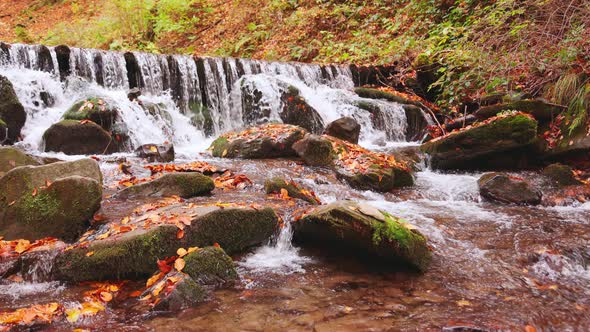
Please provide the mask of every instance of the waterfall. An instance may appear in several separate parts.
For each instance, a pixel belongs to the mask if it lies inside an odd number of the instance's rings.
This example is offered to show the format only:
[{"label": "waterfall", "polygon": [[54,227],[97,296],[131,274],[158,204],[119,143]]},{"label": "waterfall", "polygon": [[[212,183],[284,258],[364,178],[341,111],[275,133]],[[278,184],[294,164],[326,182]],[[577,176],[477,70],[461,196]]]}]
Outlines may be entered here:
[{"label": "waterfall", "polygon": [[[98,96],[112,101],[119,110],[123,121],[130,131],[130,142],[133,147],[143,144],[170,141],[179,146],[193,151],[204,147],[207,141],[224,132],[252,124],[248,118],[254,116],[254,122],[281,121],[279,114],[284,106],[280,95],[290,87],[296,87],[309,105],[317,111],[325,125],[343,116],[352,116],[362,125],[361,143],[368,145],[390,141],[404,141],[408,122],[402,105],[390,102],[362,99],[351,91],[355,84],[350,66],[273,62],[245,59],[164,55],[139,52],[115,52],[91,49],[70,48],[65,46],[49,47],[40,45],[8,44],[0,43],[0,74],[9,77],[29,117],[23,129],[23,144],[35,149],[42,148],[42,134],[51,125],[57,122],[74,102],[92,96]],[[258,104],[263,106],[268,114],[249,114],[243,103],[255,92]],[[127,99],[127,91],[131,88],[140,88],[142,95],[139,99],[145,104],[156,105],[151,110]]]}]

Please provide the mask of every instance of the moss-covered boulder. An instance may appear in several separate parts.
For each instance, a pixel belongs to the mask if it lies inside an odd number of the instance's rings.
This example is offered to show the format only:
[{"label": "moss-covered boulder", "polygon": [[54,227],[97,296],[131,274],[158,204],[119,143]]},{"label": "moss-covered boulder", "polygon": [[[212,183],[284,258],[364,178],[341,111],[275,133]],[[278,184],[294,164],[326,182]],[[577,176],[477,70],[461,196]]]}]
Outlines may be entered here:
[{"label": "moss-covered boulder", "polygon": [[184,273],[176,271],[171,271],[157,282],[152,285],[143,292],[140,297],[140,301],[150,305],[150,310],[161,312],[177,312],[194,306],[206,300],[207,290],[198,284],[188,275]]},{"label": "moss-covered boulder", "polygon": [[53,237],[68,241],[72,241],[79,237],[90,225],[90,221],[96,211],[100,208],[102,197],[102,186],[95,180],[78,176],[72,176],[59,179],[47,186],[36,189],[32,192],[26,192],[18,199],[8,204],[2,211],[0,222],[0,235],[7,239],[25,239],[34,240],[49,237]]},{"label": "moss-covered boulder", "polygon": [[162,144],[145,144],[136,149],[135,152],[138,157],[146,159],[150,162],[160,162],[165,163],[174,161],[175,157],[175,153],[174,146],[168,143]]},{"label": "moss-covered boulder", "polygon": [[259,159],[266,158],[293,157],[298,156],[292,148],[293,144],[304,137],[306,131],[300,127],[284,124],[266,124],[261,126],[251,127],[245,130],[227,133],[221,136],[212,143],[209,149],[214,157],[229,158]]},{"label": "moss-covered boulder", "polygon": [[100,126],[94,122],[90,122],[73,120],[64,120],[53,125],[45,131],[43,138],[46,152],[62,152],[69,155],[80,155],[105,154],[117,152],[117,143],[113,141],[111,135]]},{"label": "moss-covered boulder", "polygon": [[422,144],[421,150],[430,155],[432,167],[440,169],[477,169],[491,162],[492,156],[512,150],[532,146],[536,139],[537,121],[527,114],[518,113],[499,116],[462,130],[456,131]]},{"label": "moss-covered boulder", "polygon": [[12,144],[19,138],[21,130],[25,123],[26,119],[26,113],[15,92],[12,83],[5,77],[0,75],[0,127],[6,128],[6,130],[0,129],[0,134],[5,133],[6,139],[4,136],[0,136],[0,142],[7,144]]},{"label": "moss-covered boulder", "polygon": [[542,174],[549,180],[552,185],[559,187],[574,185],[579,185],[584,184],[577,179],[574,175],[572,168],[566,165],[558,163],[550,165],[543,169]]},{"label": "moss-covered boulder", "polygon": [[317,111],[307,103],[307,102],[300,94],[299,90],[293,86],[289,86],[286,91],[282,93],[281,97],[282,109],[279,114],[283,123],[294,125],[301,127],[312,133],[318,134],[322,133],[324,126],[323,120]]},{"label": "moss-covered boulder", "polygon": [[542,100],[518,100],[512,102],[504,103],[482,107],[474,113],[477,118],[482,119],[487,119],[495,116],[499,113],[506,111],[516,111],[529,114],[539,121],[550,121],[563,110],[555,105],[549,104]]},{"label": "moss-covered boulder", "polygon": [[370,151],[359,146],[327,135],[318,136],[307,134],[305,138],[295,144],[294,148],[302,159],[310,166],[324,166],[334,169],[338,177],[344,180],[353,188],[364,190],[374,190],[382,192],[387,192],[397,187],[411,186],[415,183],[411,168],[406,163],[397,160],[394,156]]},{"label": "moss-covered boulder", "polygon": [[542,193],[538,190],[532,188],[530,184],[523,179],[515,177],[502,173],[486,173],[478,180],[478,184],[481,196],[488,201],[497,202],[507,204],[530,205],[537,205],[541,203],[542,197]]},{"label": "moss-covered boulder", "polygon": [[319,205],[320,201],[311,190],[305,188],[298,184],[293,181],[288,181],[283,178],[279,177],[272,177],[274,178],[265,181],[264,187],[267,194],[280,194],[282,189],[286,190],[289,196],[290,197],[300,199],[314,205]]},{"label": "moss-covered boulder", "polygon": [[233,260],[227,255],[223,249],[211,246],[205,248],[199,249],[189,254],[184,257],[185,265],[183,271],[187,274],[200,285],[217,286],[232,282],[239,278]]},{"label": "moss-covered boulder", "polygon": [[138,196],[161,197],[172,196],[176,195],[185,198],[189,198],[208,194],[215,189],[214,181],[209,177],[197,172],[184,172],[182,173],[168,173],[151,181],[134,185],[126,188],[117,194],[118,197],[123,198]]},{"label": "moss-covered boulder", "polygon": [[147,205],[138,209],[142,212],[122,221],[109,223],[98,231],[76,243],[72,249],[64,252],[56,258],[55,273],[59,279],[72,281],[141,278],[148,276],[153,272],[156,261],[175,256],[178,248],[203,247],[217,243],[229,253],[236,253],[265,242],[274,234],[278,226],[278,217],[272,209],[247,207],[231,204],[200,205],[176,203],[155,209],[165,203]]},{"label": "moss-covered boulder", "polygon": [[358,144],[361,129],[361,125],[354,119],[350,117],[344,117],[329,123],[324,132],[324,134],[344,140],[354,144]]},{"label": "moss-covered boulder", "polygon": [[75,120],[80,121],[85,120],[89,120],[99,125],[107,131],[110,131],[118,116],[118,111],[111,101],[108,101],[103,98],[95,97],[91,97],[78,101],[67,110],[63,117],[64,120]]},{"label": "moss-covered boulder", "polygon": [[412,226],[402,219],[398,218],[367,205],[346,201],[341,201],[324,206],[320,206],[297,221],[293,225],[295,240],[302,242],[309,241],[331,247],[338,246],[359,254],[370,255],[393,262],[402,262],[410,265],[424,272],[428,267],[431,260],[431,252],[427,244],[427,239]]},{"label": "moss-covered boulder", "polygon": [[40,163],[35,159],[18,149],[10,147],[0,147],[0,178],[5,174],[12,169],[17,167],[30,165],[33,166],[38,166]]}]

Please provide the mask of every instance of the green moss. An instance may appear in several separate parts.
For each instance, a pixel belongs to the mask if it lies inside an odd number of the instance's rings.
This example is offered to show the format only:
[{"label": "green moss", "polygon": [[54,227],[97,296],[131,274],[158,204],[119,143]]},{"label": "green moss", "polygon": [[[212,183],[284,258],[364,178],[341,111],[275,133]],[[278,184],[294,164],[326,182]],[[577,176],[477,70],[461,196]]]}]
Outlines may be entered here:
[{"label": "green moss", "polygon": [[192,174],[189,176],[176,176],[171,179],[182,189],[179,196],[184,197],[192,197],[200,195],[209,193],[215,189],[215,185],[213,180],[209,177],[204,175],[198,174]]},{"label": "green moss", "polygon": [[379,106],[375,104],[365,101],[357,101],[355,105],[359,108],[367,111],[373,114],[377,114],[381,112],[381,110]]},{"label": "green moss", "polygon": [[419,103],[397,95],[384,91],[376,89],[359,87],[354,90],[360,97],[372,99],[383,99],[389,101],[396,102],[402,104],[410,104],[418,106]]},{"label": "green moss", "polygon": [[196,251],[184,257],[186,265],[183,271],[193,278],[196,281],[201,284],[220,284],[237,279],[239,277],[232,259],[227,255],[223,249],[214,247],[207,247]]},{"label": "green moss", "polygon": [[0,128],[6,128],[7,126],[7,125],[0,117]]},{"label": "green moss", "polygon": [[229,145],[229,140],[224,137],[220,137],[213,141],[210,147],[213,156],[216,157],[226,157],[222,155],[225,153],[223,152],[228,149]]},{"label": "green moss", "polygon": [[35,224],[46,220],[51,221],[60,211],[60,207],[61,205],[59,199],[47,192],[41,192],[36,195],[25,195],[15,204],[15,208],[19,211],[18,215],[20,220],[28,224]]},{"label": "green moss", "polygon": [[290,85],[289,85],[287,89],[288,93],[291,95],[299,95],[300,93],[299,89],[297,87]]}]

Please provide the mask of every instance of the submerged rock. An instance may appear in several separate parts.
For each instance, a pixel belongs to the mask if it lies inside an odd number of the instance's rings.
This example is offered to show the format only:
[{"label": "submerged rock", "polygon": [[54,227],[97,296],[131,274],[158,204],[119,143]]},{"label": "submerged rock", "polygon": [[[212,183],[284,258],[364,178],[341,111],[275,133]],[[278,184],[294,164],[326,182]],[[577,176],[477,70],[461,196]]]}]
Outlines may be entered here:
[{"label": "submerged rock", "polygon": [[537,205],[541,203],[542,197],[541,192],[532,188],[530,184],[523,179],[514,177],[503,173],[486,173],[478,181],[479,188],[481,196],[487,200],[507,204],[530,205]]},{"label": "submerged rock", "polygon": [[294,148],[302,159],[310,166],[324,166],[334,169],[338,177],[344,180],[353,188],[364,190],[375,190],[381,192],[387,192],[397,187],[411,186],[414,182],[412,171],[405,163],[396,160],[395,156],[372,152],[354,144],[329,136],[306,135],[306,137],[295,144]]},{"label": "submerged rock", "polygon": [[350,117],[344,117],[329,123],[324,132],[324,134],[344,140],[354,144],[358,144],[361,126],[356,120]]},{"label": "submerged rock", "polygon": [[440,169],[474,169],[481,168],[493,162],[497,158],[502,158],[498,154],[532,145],[536,140],[537,121],[526,114],[508,114],[491,119],[484,123],[445,135],[422,144],[421,150],[430,155],[432,167]]},{"label": "submerged rock", "polygon": [[167,143],[159,145],[155,144],[145,144],[136,149],[135,153],[136,153],[138,157],[146,159],[150,162],[161,162],[165,163],[174,161],[175,155],[174,146],[171,144],[165,144]]},{"label": "submerged rock", "polygon": [[26,113],[15,92],[12,83],[5,77],[0,75],[0,136],[0,143],[8,144],[12,144],[19,138],[21,130],[25,123],[26,119]]},{"label": "submerged rock", "polygon": [[57,257],[55,266],[58,279],[77,281],[146,277],[154,271],[154,262],[176,255],[177,248],[204,247],[217,243],[229,253],[235,253],[267,241],[274,233],[278,225],[278,217],[271,208],[262,209],[226,204],[197,206],[193,204],[174,204],[153,210],[154,204],[149,204],[144,210],[145,214],[131,218],[123,224],[122,222],[107,224],[108,228],[89,237],[87,246],[77,245]]},{"label": "submerged rock", "polygon": [[329,246],[337,245],[361,254],[372,255],[390,261],[406,263],[424,272],[428,267],[431,260],[431,254],[426,238],[405,221],[367,205],[346,201],[341,201],[317,208],[300,219],[293,224],[295,239],[299,241],[310,241]]},{"label": "submerged rock", "polygon": [[300,199],[305,201],[311,204],[316,205],[320,204],[319,200],[309,189],[303,188],[299,185],[293,181],[288,181],[283,178],[279,177],[275,177],[265,181],[264,187],[267,194],[280,194],[282,189],[286,190],[289,196],[290,197]]},{"label": "submerged rock", "polygon": [[209,149],[214,157],[231,158],[258,159],[267,158],[290,157],[296,156],[295,152],[292,148],[293,144],[305,136],[305,130],[299,127],[285,124],[267,124],[255,127],[251,127],[243,131],[226,133],[215,140],[211,145]]},{"label": "submerged rock", "polygon": [[40,163],[35,159],[18,149],[10,147],[0,147],[0,178],[7,172],[16,167],[31,165],[32,166],[38,166]]},{"label": "submerged rock", "polygon": [[580,185],[583,183],[576,178],[571,167],[559,163],[555,163],[548,166],[543,170],[543,175],[550,180],[551,184],[559,187],[573,185]]},{"label": "submerged rock", "polygon": [[209,194],[215,187],[213,180],[209,177],[197,172],[184,172],[180,173],[168,173],[151,181],[134,185],[126,188],[117,194],[118,197],[123,198],[138,196],[149,196],[154,197],[177,196],[185,198],[189,198],[202,195]]},{"label": "submerged rock", "polygon": [[186,264],[183,270],[188,275],[200,285],[218,286],[237,280],[239,277],[232,259],[227,255],[223,249],[211,246],[197,250],[185,256],[184,260]]},{"label": "submerged rock", "polygon": [[62,152],[69,155],[80,155],[105,154],[117,152],[117,144],[112,140],[111,135],[96,123],[72,120],[65,120],[53,125],[45,131],[43,138],[46,152]]},{"label": "submerged rock", "polygon": [[45,187],[36,188],[31,192],[26,192],[19,198],[11,202],[4,208],[0,208],[0,235],[7,239],[18,239],[23,238],[33,240],[49,237],[53,237],[68,241],[73,241],[87,229],[94,214],[100,208],[102,197],[102,187],[96,180],[78,176],[71,176],[59,179]]},{"label": "submerged rock", "polygon": [[281,101],[283,105],[283,108],[279,115],[284,123],[299,126],[314,134],[320,134],[324,128],[323,120],[317,111],[307,103],[305,99],[300,94],[299,90],[293,86],[289,86],[285,92],[281,96]]},{"label": "submerged rock", "polygon": [[64,120],[76,120],[80,121],[85,120],[89,120],[99,125],[107,131],[110,131],[118,116],[118,109],[112,105],[112,102],[109,102],[102,98],[96,97],[91,97],[78,101],[66,111],[63,117]]}]

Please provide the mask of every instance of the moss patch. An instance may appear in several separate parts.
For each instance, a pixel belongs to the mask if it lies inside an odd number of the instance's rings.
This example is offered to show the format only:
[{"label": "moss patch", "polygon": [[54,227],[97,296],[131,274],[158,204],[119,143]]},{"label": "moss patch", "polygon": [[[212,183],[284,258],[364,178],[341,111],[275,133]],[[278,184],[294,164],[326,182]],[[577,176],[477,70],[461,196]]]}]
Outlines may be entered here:
[{"label": "moss patch", "polygon": [[190,254],[184,257],[186,265],[183,271],[200,284],[213,285],[222,284],[231,281],[236,280],[238,276],[233,260],[227,255],[223,249],[215,247],[206,247]]}]

